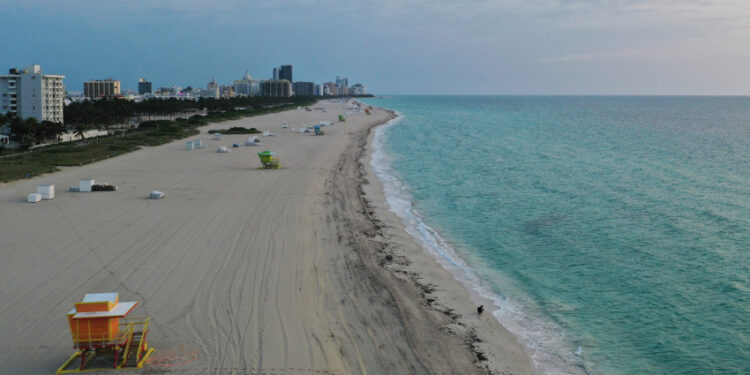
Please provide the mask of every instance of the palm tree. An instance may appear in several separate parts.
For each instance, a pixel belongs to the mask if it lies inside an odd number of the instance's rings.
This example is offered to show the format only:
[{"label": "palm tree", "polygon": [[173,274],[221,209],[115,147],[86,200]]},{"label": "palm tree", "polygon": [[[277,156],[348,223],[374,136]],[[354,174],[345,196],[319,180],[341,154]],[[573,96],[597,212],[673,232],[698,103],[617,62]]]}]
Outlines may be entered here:
[{"label": "palm tree", "polygon": [[74,125],[73,129],[75,130],[75,134],[79,136],[81,140],[85,140],[85,132],[90,129],[88,129],[89,127],[87,124],[79,123],[75,125]]},{"label": "palm tree", "polygon": [[15,115],[10,118],[11,132],[14,137],[17,143],[22,144],[26,144],[28,140],[29,134],[31,133],[31,129],[29,129],[27,122]]},{"label": "palm tree", "polygon": [[59,136],[64,130],[64,126],[60,123],[49,121],[44,120],[40,125],[41,136],[44,140],[48,140],[57,141]]}]

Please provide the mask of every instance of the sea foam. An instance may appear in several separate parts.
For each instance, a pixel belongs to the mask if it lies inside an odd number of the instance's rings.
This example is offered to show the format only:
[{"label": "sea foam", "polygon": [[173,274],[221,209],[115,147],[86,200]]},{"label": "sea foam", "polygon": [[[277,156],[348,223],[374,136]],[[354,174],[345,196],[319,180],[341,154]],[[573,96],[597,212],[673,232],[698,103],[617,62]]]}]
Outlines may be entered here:
[{"label": "sea foam", "polygon": [[525,312],[521,306],[507,297],[495,292],[477,276],[476,272],[458,255],[454,247],[435,230],[425,223],[422,217],[414,208],[412,197],[404,183],[392,172],[391,159],[384,149],[387,138],[387,130],[404,119],[404,114],[397,112],[397,117],[385,124],[376,128],[371,147],[372,151],[370,164],[374,172],[382,184],[386,201],[390,210],[402,220],[406,230],[426,252],[436,259],[438,263],[448,271],[471,292],[483,299],[491,301],[495,308],[492,313],[495,318],[522,343],[537,369],[548,375],[577,375],[589,373],[582,359],[582,349],[567,340],[562,333],[562,330],[553,323],[544,321]]}]

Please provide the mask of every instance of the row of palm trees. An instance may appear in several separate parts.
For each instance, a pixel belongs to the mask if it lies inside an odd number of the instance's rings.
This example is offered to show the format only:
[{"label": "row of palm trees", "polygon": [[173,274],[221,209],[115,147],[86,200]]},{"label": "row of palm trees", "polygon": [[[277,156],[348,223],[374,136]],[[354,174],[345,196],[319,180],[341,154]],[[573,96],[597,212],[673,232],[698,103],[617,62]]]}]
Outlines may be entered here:
[{"label": "row of palm trees", "polygon": [[0,125],[9,125],[12,136],[17,143],[26,145],[37,144],[57,140],[60,135],[66,130],[63,124],[49,121],[44,121],[40,122],[35,118],[32,117],[25,119],[20,118],[14,113],[9,112],[5,114],[0,113]]},{"label": "row of palm trees", "polygon": [[139,102],[106,98],[98,100],[72,103],[66,107],[64,115],[66,124],[71,125],[82,124],[98,126],[107,126],[127,123],[132,119],[148,119],[148,116],[167,116],[174,117],[181,114],[204,110],[208,112],[233,111],[239,108],[246,109],[257,108],[287,103],[291,104],[309,101],[308,97],[275,98],[271,97],[237,97],[220,99],[206,98],[201,98],[197,100],[182,100],[174,98],[164,99],[153,98]]},{"label": "row of palm trees", "polygon": [[37,144],[56,140],[66,130],[75,131],[82,139],[86,130],[108,128],[118,125],[127,125],[132,121],[150,120],[154,116],[175,118],[176,116],[201,110],[205,110],[209,113],[253,109],[286,104],[304,105],[310,102],[311,98],[307,97],[276,98],[271,97],[237,97],[224,99],[202,98],[197,100],[163,99],[154,98],[140,102],[135,102],[112,98],[71,103],[64,110],[64,125],[47,121],[40,122],[34,118],[22,119],[12,113],[0,114],[0,125],[9,124],[13,139],[20,144]]}]

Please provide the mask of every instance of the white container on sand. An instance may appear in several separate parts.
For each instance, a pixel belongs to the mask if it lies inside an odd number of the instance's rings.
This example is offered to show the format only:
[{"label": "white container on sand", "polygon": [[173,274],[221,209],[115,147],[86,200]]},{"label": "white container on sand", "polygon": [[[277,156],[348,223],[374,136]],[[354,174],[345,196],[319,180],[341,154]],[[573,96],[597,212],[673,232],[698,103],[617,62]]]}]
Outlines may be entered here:
[{"label": "white container on sand", "polygon": [[215,133],[213,136],[214,140],[221,140],[221,133]]},{"label": "white container on sand", "polygon": [[193,143],[192,141],[188,141],[187,143],[186,141],[186,145],[185,149],[189,150],[193,150],[194,148]]},{"label": "white container on sand", "polygon": [[220,146],[219,148],[218,146],[217,152],[222,153],[228,153],[232,150],[230,150],[225,146]]},{"label": "white container on sand", "polygon": [[55,185],[53,184],[46,184],[44,185],[37,185],[36,193],[41,195],[42,199],[48,200],[49,199],[53,199],[55,196]]},{"label": "white container on sand", "polygon": [[95,179],[81,179],[79,183],[79,188],[80,192],[90,192],[92,191],[92,187],[95,183]]},{"label": "white container on sand", "polygon": [[40,202],[42,200],[42,196],[41,194],[31,193],[33,194],[29,194],[27,198],[27,202],[32,203]]},{"label": "white container on sand", "polygon": [[150,199],[160,199],[164,197],[165,195],[163,192],[159,191],[152,191],[150,195]]}]

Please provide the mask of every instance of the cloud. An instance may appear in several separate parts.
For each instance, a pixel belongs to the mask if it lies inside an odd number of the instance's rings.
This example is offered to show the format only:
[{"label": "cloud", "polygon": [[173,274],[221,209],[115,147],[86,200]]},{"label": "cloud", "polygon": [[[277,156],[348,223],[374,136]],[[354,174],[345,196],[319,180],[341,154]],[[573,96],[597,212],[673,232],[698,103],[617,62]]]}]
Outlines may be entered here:
[{"label": "cloud", "polygon": [[[425,86],[425,92],[471,91],[483,82],[486,93],[503,83],[504,92],[550,92],[549,82],[559,82],[560,87],[574,87],[598,68],[606,78],[613,65],[618,65],[620,76],[603,83],[593,79],[585,89],[604,93],[618,82],[636,87],[639,77],[674,72],[674,65],[692,69],[683,81],[704,76],[703,82],[710,82],[719,73],[750,79],[742,65],[750,65],[745,45],[750,38],[750,0],[321,0],[290,0],[268,1],[225,0],[0,0],[7,22],[0,23],[0,31],[10,36],[0,58],[6,61],[43,61],[45,65],[68,64],[65,69],[107,70],[119,63],[135,77],[153,70],[152,76],[169,76],[169,82],[191,81],[195,75],[204,74],[233,77],[248,68],[257,76],[281,61],[295,63],[295,69],[308,69],[312,77],[325,77],[359,68],[362,75],[370,75],[368,86],[399,89],[406,93]],[[99,60],[85,59],[77,54],[44,56],[49,47],[66,45],[65,52],[98,48]],[[167,64],[175,69],[156,70]],[[479,77],[477,82],[467,80],[467,76]],[[715,68],[720,60],[722,69]]]}]

